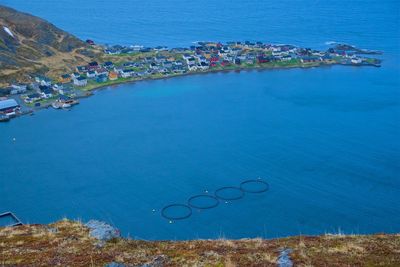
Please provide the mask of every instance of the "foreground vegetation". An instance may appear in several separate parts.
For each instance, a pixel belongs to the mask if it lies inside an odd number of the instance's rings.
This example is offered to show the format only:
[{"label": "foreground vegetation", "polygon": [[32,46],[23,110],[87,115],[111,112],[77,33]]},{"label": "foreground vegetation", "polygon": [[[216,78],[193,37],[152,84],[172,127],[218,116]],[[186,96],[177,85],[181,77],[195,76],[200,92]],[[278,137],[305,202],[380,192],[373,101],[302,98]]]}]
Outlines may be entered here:
[{"label": "foreground vegetation", "polygon": [[174,242],[170,241],[159,241],[155,242],[126,239],[121,238],[113,239],[103,244],[89,235],[89,230],[82,223],[64,220],[48,225],[27,225],[10,228],[0,228],[0,266],[104,266],[110,263],[120,263],[126,266],[140,266],[144,264],[151,266],[276,266],[280,251],[285,248],[292,249],[290,257],[295,266],[400,266],[400,235],[377,234],[373,235],[343,235],[301,236],[270,240],[256,239],[228,240],[201,240]]}]

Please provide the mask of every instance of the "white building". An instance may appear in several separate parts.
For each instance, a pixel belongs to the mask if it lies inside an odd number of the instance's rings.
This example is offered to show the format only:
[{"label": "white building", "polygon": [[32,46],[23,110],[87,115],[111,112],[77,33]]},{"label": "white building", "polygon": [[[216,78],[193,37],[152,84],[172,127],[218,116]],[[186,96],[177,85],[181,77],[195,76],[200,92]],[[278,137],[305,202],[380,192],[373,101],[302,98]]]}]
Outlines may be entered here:
[{"label": "white building", "polygon": [[87,79],[85,77],[81,76],[80,77],[74,78],[75,79],[73,81],[74,85],[78,86],[82,86],[82,87],[87,85]]}]

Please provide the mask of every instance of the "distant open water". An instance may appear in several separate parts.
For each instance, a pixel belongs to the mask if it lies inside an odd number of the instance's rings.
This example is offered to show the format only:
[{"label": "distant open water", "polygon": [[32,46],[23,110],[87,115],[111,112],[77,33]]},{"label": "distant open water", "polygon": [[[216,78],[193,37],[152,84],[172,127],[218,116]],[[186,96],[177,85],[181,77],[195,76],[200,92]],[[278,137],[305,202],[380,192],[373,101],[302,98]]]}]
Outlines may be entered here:
[{"label": "distant open water", "polygon": [[[190,1],[66,1],[2,0],[0,3],[40,16],[83,39],[89,38],[101,43],[182,46],[188,46],[197,40],[256,40],[326,49],[328,41],[345,42],[364,48],[384,51],[382,68],[339,67],[209,74],[117,86],[99,92],[68,112],[52,110],[38,112],[0,125],[0,212],[10,210],[25,222],[46,223],[63,218],[101,219],[115,224],[126,235],[148,239],[161,239],[270,237],[343,231],[349,233],[400,232],[400,107],[400,52],[399,1]],[[189,219],[170,224],[160,216],[160,208],[171,203],[184,203],[188,197],[223,186],[239,185],[242,180],[261,176],[269,182],[270,190],[263,194],[248,194],[242,199],[200,212],[195,210]]]}]

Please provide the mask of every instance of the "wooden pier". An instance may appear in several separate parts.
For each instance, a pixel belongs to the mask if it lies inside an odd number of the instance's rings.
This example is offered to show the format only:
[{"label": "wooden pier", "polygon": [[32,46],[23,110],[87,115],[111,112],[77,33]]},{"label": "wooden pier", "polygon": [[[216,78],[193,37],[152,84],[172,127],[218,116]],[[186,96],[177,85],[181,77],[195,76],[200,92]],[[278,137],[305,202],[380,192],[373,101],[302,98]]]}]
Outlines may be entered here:
[{"label": "wooden pier", "polygon": [[6,227],[12,227],[16,226],[23,225],[23,223],[21,221],[14,213],[10,212],[6,212],[1,214],[0,215],[0,221],[3,218],[9,218],[13,221],[15,222],[7,225],[3,225]]}]

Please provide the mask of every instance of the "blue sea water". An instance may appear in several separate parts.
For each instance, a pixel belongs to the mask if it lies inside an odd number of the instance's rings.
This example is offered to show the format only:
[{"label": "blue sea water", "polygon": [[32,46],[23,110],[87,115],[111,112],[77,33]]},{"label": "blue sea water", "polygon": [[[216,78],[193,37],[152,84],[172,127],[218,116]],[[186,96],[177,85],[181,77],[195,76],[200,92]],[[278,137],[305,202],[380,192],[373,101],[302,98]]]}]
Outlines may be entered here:
[{"label": "blue sea water", "polygon": [[[100,219],[115,224],[126,235],[147,239],[162,239],[272,237],[302,234],[319,234],[327,232],[365,233],[400,232],[400,24],[398,1],[254,1],[159,1],[87,1],[1,0],[0,3],[40,16],[83,39],[90,38],[100,43],[187,46],[198,40],[258,40],[276,43],[286,43],[325,49],[327,41],[340,41],[366,48],[384,51],[382,68],[335,67],[208,74],[122,85],[97,92],[95,96],[84,100],[69,112],[47,110],[0,125],[0,212],[10,210],[25,222],[46,223],[63,218]],[[194,211],[190,218],[170,223],[160,216],[160,208],[171,203],[185,203],[188,197],[224,186],[235,186],[245,179],[260,177],[268,181],[271,190],[262,194],[246,194],[243,199],[221,204],[212,210]]]}]

